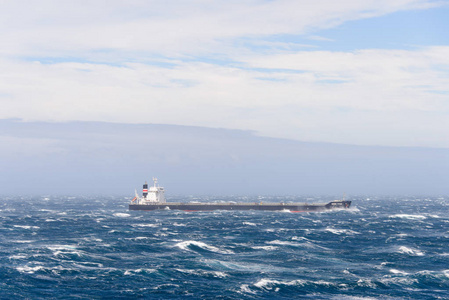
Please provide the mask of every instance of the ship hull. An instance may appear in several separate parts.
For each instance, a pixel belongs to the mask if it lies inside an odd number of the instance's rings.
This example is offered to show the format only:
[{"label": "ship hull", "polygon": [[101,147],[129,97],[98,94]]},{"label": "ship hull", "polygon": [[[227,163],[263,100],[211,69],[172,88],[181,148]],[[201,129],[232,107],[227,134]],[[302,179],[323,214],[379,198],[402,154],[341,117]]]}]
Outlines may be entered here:
[{"label": "ship hull", "polygon": [[284,210],[294,212],[310,212],[323,211],[335,209],[346,209],[350,207],[351,201],[340,201],[332,201],[326,204],[316,204],[298,203],[294,204],[272,203],[263,204],[259,203],[184,203],[168,203],[140,204],[129,204],[129,210],[141,210],[145,211],[162,210],[172,210],[197,211],[230,210],[228,211],[245,210],[272,211],[282,211]]}]

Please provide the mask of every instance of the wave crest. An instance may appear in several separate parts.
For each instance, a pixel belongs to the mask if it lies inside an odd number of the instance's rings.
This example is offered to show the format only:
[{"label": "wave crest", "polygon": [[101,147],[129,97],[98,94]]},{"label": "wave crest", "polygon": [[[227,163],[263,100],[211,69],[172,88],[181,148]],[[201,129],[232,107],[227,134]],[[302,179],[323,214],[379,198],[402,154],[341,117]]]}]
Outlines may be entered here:
[{"label": "wave crest", "polygon": [[224,249],[220,249],[214,246],[209,245],[203,242],[195,241],[184,241],[176,244],[177,247],[183,250],[190,251],[198,252],[201,251],[206,251],[223,254],[233,254],[234,252],[230,250]]}]

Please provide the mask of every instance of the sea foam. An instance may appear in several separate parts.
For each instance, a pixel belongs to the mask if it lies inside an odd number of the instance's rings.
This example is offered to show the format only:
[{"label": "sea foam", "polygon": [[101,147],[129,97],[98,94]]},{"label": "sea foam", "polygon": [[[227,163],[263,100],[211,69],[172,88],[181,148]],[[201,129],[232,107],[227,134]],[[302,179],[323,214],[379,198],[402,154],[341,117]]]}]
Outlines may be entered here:
[{"label": "sea foam", "polygon": [[203,242],[197,241],[184,241],[176,244],[177,247],[183,250],[191,251],[195,251],[194,249],[195,247],[208,251],[223,254],[233,254],[234,252],[230,250],[216,248],[218,247],[211,246]]}]

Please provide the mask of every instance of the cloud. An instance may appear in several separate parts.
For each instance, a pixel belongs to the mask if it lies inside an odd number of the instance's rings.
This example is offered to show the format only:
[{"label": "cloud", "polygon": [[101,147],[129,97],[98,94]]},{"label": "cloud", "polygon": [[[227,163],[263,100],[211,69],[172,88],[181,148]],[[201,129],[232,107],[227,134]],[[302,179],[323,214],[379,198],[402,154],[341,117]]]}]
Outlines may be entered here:
[{"label": "cloud", "polygon": [[0,19],[4,21],[0,34],[6,42],[0,51],[6,55],[64,55],[80,55],[86,57],[99,50],[113,51],[130,55],[145,52],[174,56],[210,53],[227,53],[231,40],[244,37],[261,37],[282,34],[304,34],[317,29],[334,27],[346,21],[378,16],[402,10],[421,9],[442,4],[437,1],[426,0],[368,1],[296,1],[290,0],[270,1],[168,1],[116,1],[98,2],[86,1],[67,2],[45,0],[37,2],[29,1],[24,9],[22,2],[7,1],[1,6]]},{"label": "cloud", "polygon": [[[1,101],[8,109],[0,111],[0,118],[20,117],[26,120],[54,120],[115,121],[135,123],[161,123],[256,130],[261,135],[298,139],[337,141],[350,143],[355,140],[370,144],[449,146],[449,141],[438,136],[449,124],[445,116],[449,110],[448,93],[449,79],[445,70],[449,67],[449,47],[431,47],[412,50],[366,50],[350,52],[309,51],[271,55],[239,56],[240,66],[222,66],[211,63],[198,62],[172,61],[169,67],[136,63],[128,63],[118,66],[89,63],[66,63],[44,64],[37,62],[0,61],[1,70],[5,70],[0,88],[7,95]],[[382,137],[384,132],[394,136],[389,140]],[[414,136],[423,131],[422,136]]]},{"label": "cloud", "polygon": [[119,1],[98,2],[84,1],[69,2],[53,1],[29,2],[26,10],[20,2],[6,1],[0,15],[0,35],[5,42],[0,51],[0,100],[3,108],[0,112],[0,118],[21,118],[25,120],[65,121],[69,120],[173,124],[253,130],[261,135],[302,140],[370,144],[449,147],[449,140],[442,138],[447,127],[449,47],[420,47],[410,50],[364,49],[344,52],[326,51],[298,43],[276,40],[277,35],[301,35],[313,37],[318,29],[333,27],[347,21],[377,16],[404,10],[429,8],[445,2],[418,0],[382,1],[201,1],[137,1]]}]

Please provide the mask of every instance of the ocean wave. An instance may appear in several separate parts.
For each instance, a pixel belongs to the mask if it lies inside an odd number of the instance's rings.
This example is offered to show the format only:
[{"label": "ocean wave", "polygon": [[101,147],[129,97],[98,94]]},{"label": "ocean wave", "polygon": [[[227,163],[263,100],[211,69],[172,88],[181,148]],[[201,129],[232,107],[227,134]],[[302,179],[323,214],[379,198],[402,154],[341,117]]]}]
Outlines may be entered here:
[{"label": "ocean wave", "polygon": [[142,236],[137,236],[139,237],[124,238],[124,240],[137,241],[141,240],[145,240],[150,239],[150,237]]},{"label": "ocean wave", "polygon": [[412,276],[415,278],[434,281],[435,282],[436,282],[440,281],[448,283],[449,273],[449,269],[445,270],[441,270],[437,271],[433,270],[422,270],[417,272]]},{"label": "ocean wave", "polygon": [[425,215],[421,215],[407,214],[394,214],[396,215],[391,215],[388,217],[393,218],[397,218],[413,220],[423,220],[427,218]]},{"label": "ocean wave", "polygon": [[125,213],[114,213],[113,216],[118,217],[122,217],[122,218],[126,217],[130,217],[132,215]]},{"label": "ocean wave", "polygon": [[265,273],[273,273],[271,272],[279,273],[286,272],[290,270],[288,267],[281,267],[270,265],[271,264],[240,262],[231,261],[211,260],[206,260],[207,265],[214,269],[238,271],[238,272]]},{"label": "ocean wave", "polygon": [[100,269],[104,269],[104,265],[100,263],[90,262],[78,262],[74,264],[73,264],[76,268],[83,269],[93,270]]},{"label": "ocean wave", "polygon": [[7,258],[12,259],[16,259],[16,260],[28,258],[27,257],[26,255],[12,255]]},{"label": "ocean wave", "polygon": [[394,274],[405,275],[409,275],[409,273],[395,269],[390,269],[389,271]]},{"label": "ocean wave", "polygon": [[161,225],[157,224],[133,224],[130,226],[135,227],[158,227]]},{"label": "ocean wave", "polygon": [[400,246],[397,251],[398,253],[407,254],[411,256],[424,256],[424,253],[422,251],[415,249],[404,246]]},{"label": "ocean wave", "polygon": [[124,275],[129,275],[140,274],[145,274],[154,273],[158,271],[155,269],[142,268],[140,269],[131,269],[125,270]]},{"label": "ocean wave", "polygon": [[330,299],[337,300],[377,300],[380,298],[375,297],[363,296],[359,296],[341,295],[338,295],[330,297]]},{"label": "ocean wave", "polygon": [[406,275],[400,274],[395,274],[391,275],[387,275],[379,279],[379,282],[387,286],[395,286],[399,285],[406,286],[411,286],[415,284],[419,283],[419,280]]},{"label": "ocean wave", "polygon": [[240,286],[240,290],[238,292],[241,294],[257,294],[257,292],[252,290],[251,289],[248,284],[243,284]]},{"label": "ocean wave", "polygon": [[259,281],[254,284],[252,284],[256,287],[271,290],[276,287],[281,285],[288,286],[301,286],[305,285],[306,281],[302,280],[284,281],[268,279],[260,279]]},{"label": "ocean wave", "polygon": [[300,247],[304,245],[301,243],[286,241],[275,240],[266,242],[268,244],[281,245],[285,245],[289,246]]},{"label": "ocean wave", "polygon": [[230,250],[224,249],[220,249],[214,246],[211,246],[203,242],[195,241],[184,241],[176,244],[177,247],[183,250],[189,251],[193,251],[197,252],[197,250],[204,250],[217,253],[224,254],[233,254],[234,252]]},{"label": "ocean wave", "polygon": [[362,278],[357,281],[357,285],[361,287],[376,288],[377,288],[377,285],[374,283],[373,283],[371,279],[363,278],[362,280]]},{"label": "ocean wave", "polygon": [[306,239],[306,241],[302,243],[288,241],[284,241],[276,240],[265,242],[268,244],[278,245],[283,246],[287,246],[298,247],[314,249],[330,250],[331,249],[321,246],[317,245],[314,243]]},{"label": "ocean wave", "polygon": [[245,221],[244,223],[243,221],[243,225],[253,226],[257,226],[257,224],[255,223]]},{"label": "ocean wave", "polygon": [[[65,273],[70,272],[74,272],[78,273],[88,270],[86,271],[100,270],[107,273],[120,271],[118,269],[110,267],[105,267],[101,264],[84,262],[80,262],[64,266],[62,265],[48,266],[41,264],[35,266],[29,265],[19,266],[15,269],[21,273],[33,274],[37,272],[51,274],[52,277],[59,276],[63,272]],[[87,264],[89,265],[82,265]]]},{"label": "ocean wave", "polygon": [[183,227],[188,226],[186,224],[174,222],[172,225],[178,227]]},{"label": "ocean wave", "polygon": [[80,257],[83,255],[83,251],[79,250],[75,247],[70,245],[54,245],[45,247],[52,251],[54,256],[61,256],[65,257],[67,255],[75,255],[79,257]]},{"label": "ocean wave", "polygon": [[32,274],[36,272],[37,271],[45,269],[43,266],[36,266],[32,267],[27,265],[23,266],[15,267],[17,268],[15,269],[21,273],[25,273]]},{"label": "ocean wave", "polygon": [[[309,242],[311,241],[307,238],[302,236],[295,236],[291,237],[291,240],[300,241]],[[308,232],[311,230],[307,231]]]},{"label": "ocean wave", "polygon": [[274,246],[254,246],[250,248],[258,250],[260,249],[270,251],[278,249],[278,247]]},{"label": "ocean wave", "polygon": [[14,225],[12,226],[16,228],[29,229],[38,229],[41,227],[37,226],[21,225]]},{"label": "ocean wave", "polygon": [[252,286],[254,286],[261,289],[278,291],[284,286],[295,286],[302,287],[306,286],[327,287],[343,287],[346,285],[335,282],[331,282],[323,280],[312,281],[304,280],[300,279],[288,281],[268,279],[264,278],[265,279],[261,279]]},{"label": "ocean wave", "polygon": [[223,278],[228,277],[228,274],[224,273],[226,272],[216,271],[198,270],[179,269],[175,269],[179,272],[187,274],[196,275],[194,276],[208,277]]},{"label": "ocean wave", "polygon": [[328,231],[334,234],[338,235],[345,234],[349,234],[353,235],[355,234],[359,234],[361,233],[352,230],[346,229],[341,229],[329,228],[329,227],[324,230],[327,231]]},{"label": "ocean wave", "polygon": [[[80,298],[178,298],[207,299],[215,298],[244,299],[382,299],[386,297],[397,299],[423,298],[434,299],[449,299],[449,197],[441,201],[417,201],[399,198],[388,201],[381,199],[360,203],[358,213],[304,214],[291,214],[253,211],[245,212],[194,213],[176,212],[131,213],[122,199],[97,198],[107,204],[83,200],[39,204],[39,200],[30,200],[28,206],[18,201],[0,201],[0,241],[3,258],[1,268],[5,278],[0,284],[2,298],[18,298],[33,299],[41,297]],[[52,293],[57,286],[65,286],[56,294]],[[47,207],[55,211],[38,211]],[[131,217],[119,217],[118,212]]]}]

